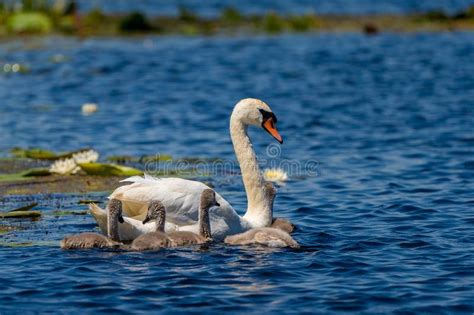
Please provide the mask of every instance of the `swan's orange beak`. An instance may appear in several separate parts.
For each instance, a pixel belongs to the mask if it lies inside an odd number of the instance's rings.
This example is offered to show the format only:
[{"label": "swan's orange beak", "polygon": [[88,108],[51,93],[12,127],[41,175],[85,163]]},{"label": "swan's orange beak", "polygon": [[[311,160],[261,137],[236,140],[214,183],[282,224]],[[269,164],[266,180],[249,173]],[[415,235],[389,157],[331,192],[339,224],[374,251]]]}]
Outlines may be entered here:
[{"label": "swan's orange beak", "polygon": [[277,129],[275,125],[272,117],[269,117],[264,123],[263,121],[262,127],[271,135],[281,144],[283,143],[283,140]]}]

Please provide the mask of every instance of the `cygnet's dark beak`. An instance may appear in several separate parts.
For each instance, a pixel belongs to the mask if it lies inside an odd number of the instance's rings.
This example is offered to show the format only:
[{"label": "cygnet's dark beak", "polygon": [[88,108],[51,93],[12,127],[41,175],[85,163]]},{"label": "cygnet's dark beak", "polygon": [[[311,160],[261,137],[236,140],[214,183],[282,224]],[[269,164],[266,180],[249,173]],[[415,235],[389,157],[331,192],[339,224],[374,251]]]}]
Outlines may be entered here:
[{"label": "cygnet's dark beak", "polygon": [[122,215],[121,214],[118,218],[118,222],[120,223],[124,223],[124,220]]},{"label": "cygnet's dark beak", "polygon": [[147,217],[142,221],[142,224],[145,224],[151,220],[149,219],[151,218]]},{"label": "cygnet's dark beak", "polygon": [[215,206],[220,207],[220,205],[216,200],[215,205]]}]

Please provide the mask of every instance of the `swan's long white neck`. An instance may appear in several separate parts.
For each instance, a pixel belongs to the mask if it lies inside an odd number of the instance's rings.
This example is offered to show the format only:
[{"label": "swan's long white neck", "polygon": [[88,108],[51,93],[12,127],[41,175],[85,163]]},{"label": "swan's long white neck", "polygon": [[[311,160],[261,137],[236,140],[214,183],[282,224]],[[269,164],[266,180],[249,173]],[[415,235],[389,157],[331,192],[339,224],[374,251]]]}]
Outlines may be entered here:
[{"label": "swan's long white neck", "polygon": [[253,227],[264,227],[270,225],[273,217],[271,204],[265,194],[264,180],[259,167],[257,160],[250,138],[248,137],[247,130],[248,125],[242,121],[241,117],[234,110],[230,122],[230,133],[237,159],[240,165],[244,185],[246,192],[248,204],[244,219]]}]

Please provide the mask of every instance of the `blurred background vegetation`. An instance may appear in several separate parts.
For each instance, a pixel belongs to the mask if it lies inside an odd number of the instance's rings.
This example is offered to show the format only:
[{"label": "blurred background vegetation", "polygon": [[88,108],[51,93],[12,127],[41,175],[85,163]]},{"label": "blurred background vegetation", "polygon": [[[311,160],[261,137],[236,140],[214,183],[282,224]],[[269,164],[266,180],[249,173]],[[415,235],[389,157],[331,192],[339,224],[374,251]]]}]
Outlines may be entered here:
[{"label": "blurred background vegetation", "polygon": [[68,35],[90,36],[99,35],[111,36],[116,35],[144,33],[193,35],[210,35],[218,33],[262,33],[303,32],[323,30],[336,31],[360,30],[370,34],[376,33],[380,30],[401,31],[474,29],[474,6],[458,12],[448,14],[440,10],[430,11],[424,13],[403,15],[384,14],[376,15],[319,15],[313,12],[298,14],[281,14],[271,11],[257,15],[246,15],[232,7],[224,8],[217,17],[203,17],[183,6],[179,7],[177,15],[169,16],[148,16],[142,12],[130,12],[126,14],[119,14],[107,13],[97,7],[88,11],[81,11],[77,1],[71,0],[1,0],[0,5],[0,37],[5,37],[21,34],[25,35],[32,34],[37,35],[54,33]]}]

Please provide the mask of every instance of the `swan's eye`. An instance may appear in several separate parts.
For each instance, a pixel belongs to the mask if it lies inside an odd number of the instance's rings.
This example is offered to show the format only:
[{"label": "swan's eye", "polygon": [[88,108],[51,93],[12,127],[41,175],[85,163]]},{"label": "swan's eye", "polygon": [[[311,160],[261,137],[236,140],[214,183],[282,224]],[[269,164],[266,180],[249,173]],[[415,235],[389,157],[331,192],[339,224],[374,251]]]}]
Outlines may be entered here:
[{"label": "swan's eye", "polygon": [[262,114],[262,118],[263,122],[264,123],[271,118],[272,118],[273,123],[277,123],[277,119],[273,112],[269,112],[262,109],[259,109],[260,113]]}]

